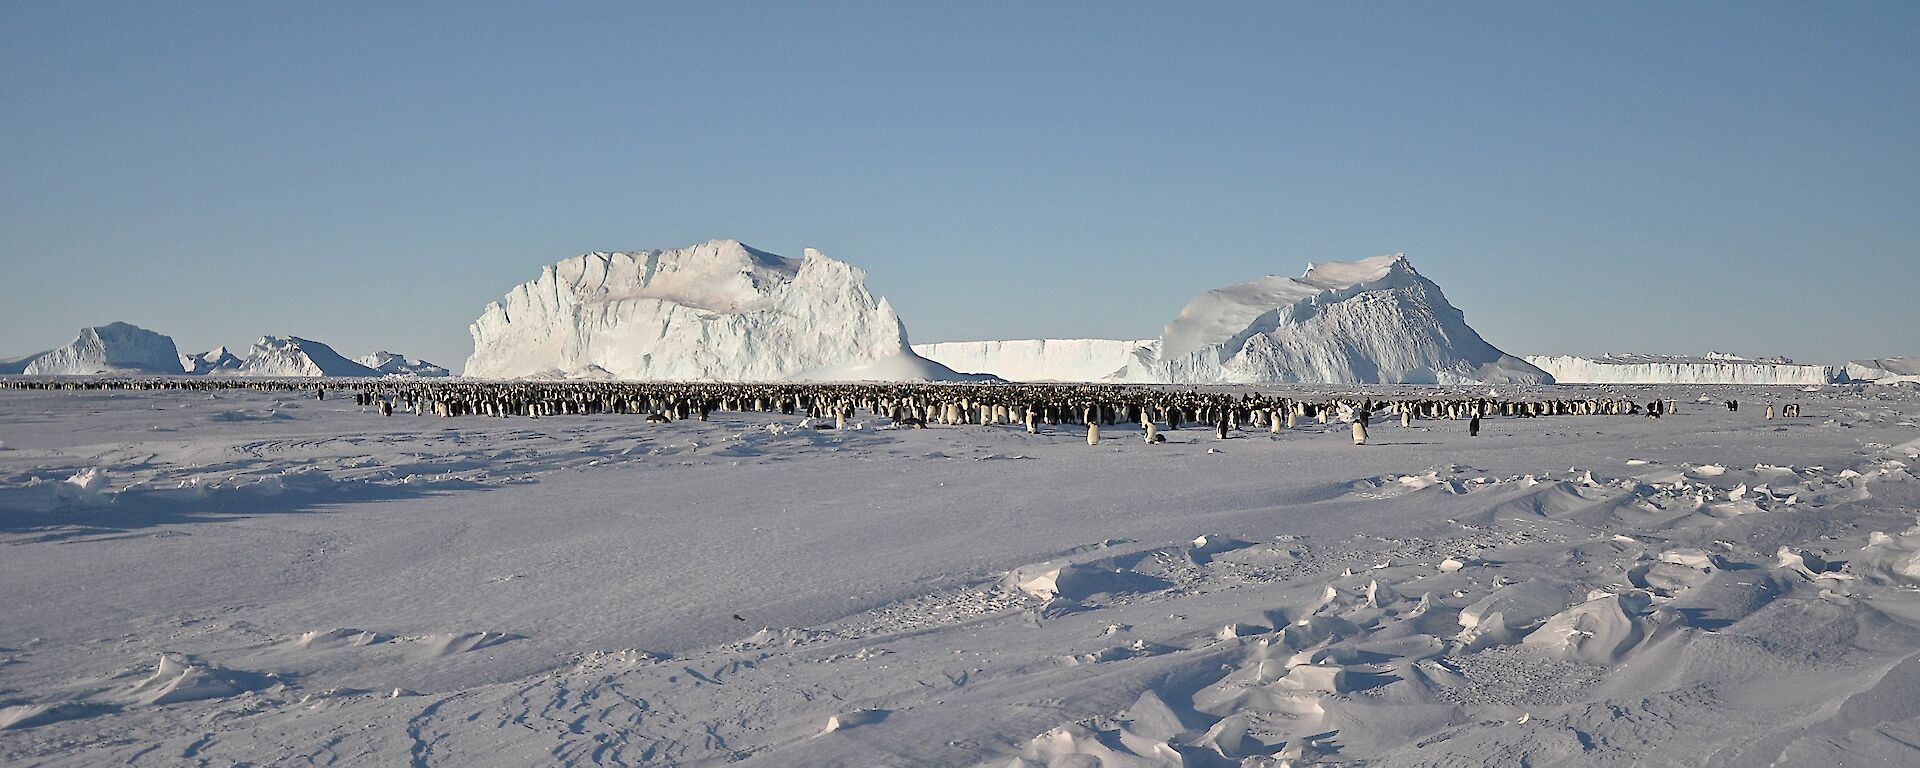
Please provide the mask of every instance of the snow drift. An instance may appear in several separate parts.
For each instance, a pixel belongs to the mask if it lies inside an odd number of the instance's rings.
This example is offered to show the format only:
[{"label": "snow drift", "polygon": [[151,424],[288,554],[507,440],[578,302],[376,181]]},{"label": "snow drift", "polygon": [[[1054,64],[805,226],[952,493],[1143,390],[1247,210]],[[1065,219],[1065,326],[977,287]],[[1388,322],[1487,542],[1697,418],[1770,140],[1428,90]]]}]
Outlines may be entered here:
[{"label": "snow drift", "polygon": [[241,366],[225,372],[235,375],[259,377],[342,377],[379,376],[380,372],[345,358],[323,343],[297,337],[264,336],[255,342]]},{"label": "snow drift", "polygon": [[470,328],[475,346],[464,375],[487,378],[576,378],[584,376],[647,380],[775,381],[802,378],[869,378],[941,380],[964,378],[911,352],[902,321],[885,299],[875,299],[865,286],[865,271],[809,248],[798,261],[760,251],[731,239],[672,250],[586,254],[546,267],[534,281],[515,287],[502,301],[490,304]]},{"label": "snow drift", "polygon": [[1163,331],[1156,356],[1132,362],[1120,380],[1140,382],[1199,383],[1549,383],[1552,379],[1541,370],[1492,346],[1465,323],[1463,313],[1449,304],[1438,286],[1417,273],[1402,253],[1354,261],[1311,264],[1301,278],[1272,276],[1209,291],[1193,299]]},{"label": "snow drift", "polygon": [[1099,339],[1028,339],[1023,340],[946,342],[914,345],[913,350],[918,354],[956,370],[985,372],[1012,381],[1094,382],[1109,379],[1121,373],[1137,359],[1151,359],[1160,342],[1154,339],[1134,341]]},{"label": "snow drift", "polygon": [[72,342],[60,348],[0,364],[0,373],[22,373],[30,375],[161,374],[183,374],[180,357],[172,338],[122,322],[114,322],[106,325],[83,328]]},{"label": "snow drift", "polygon": [[355,362],[386,375],[425,377],[447,377],[451,373],[445,368],[424,360],[410,360],[401,354],[384,351],[380,351],[356,359]]},{"label": "snow drift", "polygon": [[1824,385],[1834,381],[1834,371],[1827,366],[1799,364],[1782,357],[1747,358],[1725,353],[1711,353],[1701,357],[1628,354],[1606,355],[1598,357],[1559,356],[1527,356],[1526,361],[1552,375],[1556,382],[1567,384],[1733,384],[1756,385]]}]

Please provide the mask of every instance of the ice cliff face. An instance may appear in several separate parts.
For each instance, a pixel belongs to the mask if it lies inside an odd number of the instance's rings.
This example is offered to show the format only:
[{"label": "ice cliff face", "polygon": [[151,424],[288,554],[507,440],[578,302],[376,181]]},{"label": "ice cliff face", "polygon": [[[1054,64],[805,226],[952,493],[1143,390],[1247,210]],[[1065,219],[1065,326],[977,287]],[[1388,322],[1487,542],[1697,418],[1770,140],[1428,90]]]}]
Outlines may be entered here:
[{"label": "ice cliff face", "polygon": [[115,322],[107,325],[83,328],[75,339],[66,346],[34,356],[26,361],[20,372],[29,375],[157,374],[180,374],[184,372],[176,346],[170,337],[125,323]]},{"label": "ice cliff face", "polygon": [[984,372],[1012,381],[1096,382],[1113,378],[1138,359],[1152,359],[1159,340],[1130,341],[1099,339],[1029,339],[1025,340],[949,342],[913,345],[914,352],[956,370]]},{"label": "ice cliff face", "polygon": [[947,378],[953,372],[912,354],[900,319],[885,299],[876,300],[864,286],[865,271],[810,249],[798,261],[759,251],[730,239],[674,250],[586,254],[545,268],[537,279],[514,288],[502,301],[490,304],[470,328],[476,349],[463,370],[465,376],[487,378],[609,377],[618,379],[767,381],[847,377]]},{"label": "ice cliff face", "polygon": [[1834,372],[1829,366],[1797,364],[1783,358],[1746,358],[1723,353],[1713,353],[1700,357],[1625,354],[1594,357],[1562,356],[1527,356],[1526,361],[1551,374],[1559,384],[1734,384],[1757,385],[1824,385],[1834,380]]},{"label": "ice cliff face", "polygon": [[423,360],[410,360],[399,354],[386,351],[381,351],[355,359],[354,361],[385,375],[424,377],[445,377],[450,375],[449,371],[445,368]]},{"label": "ice cliff face", "polygon": [[1438,286],[1417,273],[1403,255],[1385,255],[1357,261],[1312,264],[1300,278],[1274,276],[1209,291],[1192,300],[1164,330],[1156,356],[1135,361],[1118,380],[1137,382],[1204,383],[1549,383],[1552,379],[1539,369],[1490,345],[1465,323],[1463,314],[1448,303]]},{"label": "ice cliff face", "polygon": [[235,375],[261,377],[287,377],[378,376],[378,371],[345,358],[324,343],[295,337],[263,336],[253,345],[240,367],[221,372]]}]

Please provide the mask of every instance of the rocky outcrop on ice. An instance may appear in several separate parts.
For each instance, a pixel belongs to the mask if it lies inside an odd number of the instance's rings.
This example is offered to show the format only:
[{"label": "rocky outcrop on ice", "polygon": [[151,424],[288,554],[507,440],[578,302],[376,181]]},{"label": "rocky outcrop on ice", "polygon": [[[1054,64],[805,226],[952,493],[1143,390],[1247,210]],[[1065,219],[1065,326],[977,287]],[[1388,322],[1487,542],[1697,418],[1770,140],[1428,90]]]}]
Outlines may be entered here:
[{"label": "rocky outcrop on ice", "polygon": [[386,351],[381,351],[355,359],[354,361],[385,375],[422,377],[446,377],[450,375],[448,369],[424,360],[410,360],[402,355]]},{"label": "rocky outcrop on ice", "polygon": [[378,371],[345,358],[323,343],[297,337],[264,336],[255,342],[242,364],[237,368],[222,372],[237,375],[259,377],[353,377],[382,375]]},{"label": "rocky outcrop on ice", "polygon": [[0,373],[22,373],[28,375],[183,374],[179,355],[172,338],[121,321],[105,325],[83,328],[74,340],[63,347],[16,360],[0,368]]},{"label": "rocky outcrop on ice", "polygon": [[1756,385],[1824,385],[1834,381],[1834,372],[1829,366],[1800,364],[1781,357],[1747,358],[1726,353],[1711,353],[1700,357],[1629,354],[1606,355],[1598,357],[1561,356],[1527,356],[1526,361],[1552,375],[1556,382],[1566,384],[1733,384]]},{"label": "rocky outcrop on ice", "polygon": [[1920,356],[1903,356],[1888,358],[1851,361],[1844,366],[1842,373],[1845,380],[1859,382],[1893,383],[1902,382],[1920,382]]},{"label": "rocky outcrop on ice", "polygon": [[797,261],[754,249],[734,240],[720,240],[681,249],[587,254],[559,262],[489,306],[470,328],[476,349],[465,365],[465,375],[486,378],[577,378],[585,376],[641,380],[711,380],[756,381],[886,378],[937,380],[959,378],[953,371],[912,353],[903,324],[888,302],[868,293],[863,270],[809,248]]},{"label": "rocky outcrop on ice", "polygon": [[243,359],[235,355],[223,345],[207,352],[181,356],[181,361],[186,373],[192,375],[206,375],[215,373],[232,372],[240,368],[244,363]]},{"label": "rocky outcrop on ice", "polygon": [[1465,323],[1463,313],[1449,304],[1438,286],[1417,273],[1402,253],[1354,261],[1311,264],[1302,277],[1271,276],[1206,292],[1192,300],[1164,330],[1156,356],[1133,362],[1119,379],[1136,382],[1205,383],[1548,383],[1552,379],[1539,369],[1492,346]]},{"label": "rocky outcrop on ice", "polygon": [[956,370],[984,372],[1012,381],[1094,382],[1114,378],[1137,360],[1151,360],[1158,346],[1158,340],[1058,339],[1028,339],[1023,340],[946,342],[914,345],[913,350],[918,354]]}]

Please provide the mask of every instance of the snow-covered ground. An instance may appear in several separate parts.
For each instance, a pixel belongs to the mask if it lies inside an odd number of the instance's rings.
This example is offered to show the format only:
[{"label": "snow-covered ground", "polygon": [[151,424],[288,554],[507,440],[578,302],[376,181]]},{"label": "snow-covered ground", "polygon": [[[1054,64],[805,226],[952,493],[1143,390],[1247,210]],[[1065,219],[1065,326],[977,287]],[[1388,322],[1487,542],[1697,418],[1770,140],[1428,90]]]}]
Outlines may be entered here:
[{"label": "snow-covered ground", "polygon": [[[1920,394],[1912,387],[1781,389],[1674,386],[1623,391],[1680,400],[1677,415],[1489,419],[1477,439],[1455,420],[1376,425],[1370,446],[1352,446],[1344,427],[1306,423],[1286,434],[1179,429],[1155,447],[1121,427],[1090,448],[1082,428],[941,427],[897,431],[864,414],[839,432],[768,413],[651,425],[634,416],[383,418],[347,399],[253,392],[0,392],[0,765],[917,765],[1916,765],[1920,740]],[[1802,402],[1804,418],[1764,419],[1768,403]]]}]

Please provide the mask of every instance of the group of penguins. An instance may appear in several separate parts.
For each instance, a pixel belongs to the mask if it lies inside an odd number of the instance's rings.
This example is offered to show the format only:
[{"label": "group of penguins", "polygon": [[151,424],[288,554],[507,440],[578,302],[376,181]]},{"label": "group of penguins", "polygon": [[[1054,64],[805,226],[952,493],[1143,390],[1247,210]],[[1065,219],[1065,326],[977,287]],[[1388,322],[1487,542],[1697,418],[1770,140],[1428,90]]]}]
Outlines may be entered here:
[{"label": "group of penguins", "polygon": [[[1139,423],[1149,444],[1165,443],[1160,427],[1212,426],[1218,438],[1242,429],[1291,430],[1302,420],[1349,422],[1355,444],[1366,444],[1368,428],[1378,413],[1396,416],[1404,427],[1416,420],[1467,420],[1469,436],[1478,436],[1482,417],[1527,418],[1566,415],[1643,415],[1656,419],[1677,410],[1678,401],[1654,399],[1643,403],[1627,398],[1374,397],[1329,396],[1316,399],[1139,386],[1064,384],[845,384],[642,382],[495,382],[448,380],[374,380],[321,382],[293,379],[0,379],[0,388],[90,390],[215,390],[247,388],[274,391],[309,391],[324,401],[330,388],[350,391],[355,403],[391,417],[397,410],[443,417],[478,415],[497,417],[614,414],[642,415],[648,422],[709,418],[714,411],[804,414],[820,428],[841,428],[862,410],[906,429],[932,425],[1021,425],[1034,434],[1044,425],[1085,424],[1090,445],[1099,443],[1101,425]],[[1790,402],[1779,409],[1782,417],[1799,417],[1800,405]],[[1738,400],[1727,400],[1724,407],[1737,412]],[[1775,419],[1776,407],[1769,403],[1765,417]]]}]

